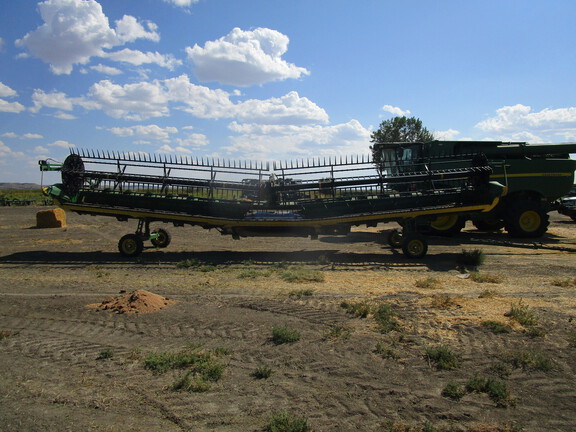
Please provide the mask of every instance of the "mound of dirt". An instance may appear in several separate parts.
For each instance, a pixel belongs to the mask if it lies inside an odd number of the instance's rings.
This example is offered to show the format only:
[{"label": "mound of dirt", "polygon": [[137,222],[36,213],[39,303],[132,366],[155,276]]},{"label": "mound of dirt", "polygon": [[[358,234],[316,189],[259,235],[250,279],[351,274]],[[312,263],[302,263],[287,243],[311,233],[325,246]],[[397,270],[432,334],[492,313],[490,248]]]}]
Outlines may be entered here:
[{"label": "mound of dirt", "polygon": [[144,313],[149,313],[156,312],[162,309],[173,305],[175,301],[150,292],[145,290],[136,290],[128,294],[121,296],[111,297],[99,303],[87,305],[86,307],[101,310],[109,310],[121,314],[125,313],[129,314]]}]

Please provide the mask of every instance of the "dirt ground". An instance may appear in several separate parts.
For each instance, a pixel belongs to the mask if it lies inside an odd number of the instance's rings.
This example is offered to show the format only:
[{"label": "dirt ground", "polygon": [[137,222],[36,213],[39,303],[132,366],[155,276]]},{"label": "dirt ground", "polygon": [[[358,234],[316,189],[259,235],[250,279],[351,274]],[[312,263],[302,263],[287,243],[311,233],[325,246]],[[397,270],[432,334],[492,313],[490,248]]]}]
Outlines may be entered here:
[{"label": "dirt ground", "polygon": [[[35,229],[36,207],[0,207],[0,431],[263,431],[279,413],[305,420],[313,431],[576,431],[576,255],[568,251],[486,244],[489,239],[509,240],[504,234],[479,233],[470,226],[456,239],[431,238],[427,258],[413,262],[389,247],[380,231],[394,228],[394,224],[355,229],[348,237],[322,237],[316,241],[300,238],[250,238],[237,241],[196,227],[170,228],[173,243],[166,249],[147,248],[139,259],[122,258],[116,250],[119,237],[135,230],[135,222],[122,223],[110,218],[68,214],[67,228]],[[151,355],[191,349],[212,354],[223,367],[222,378],[200,389],[179,392],[173,388],[191,369],[181,367],[157,374],[147,366]],[[87,306],[141,289],[176,301],[158,312],[122,314]],[[576,224],[554,212],[549,232],[541,241],[548,246],[576,248]],[[350,313],[352,305],[390,306],[394,325],[383,329],[372,312],[365,319]],[[487,260],[477,270],[458,265],[462,250],[483,250]],[[453,368],[443,369],[434,362],[433,351],[440,346],[460,360]],[[299,331],[300,339],[291,343],[274,343],[273,328]],[[497,383],[496,387],[473,387],[472,382]],[[269,378],[256,378],[256,370],[271,372]],[[448,389],[459,389],[461,398],[449,397]],[[520,325],[517,311],[532,320]],[[312,274],[314,281],[302,280]]]}]

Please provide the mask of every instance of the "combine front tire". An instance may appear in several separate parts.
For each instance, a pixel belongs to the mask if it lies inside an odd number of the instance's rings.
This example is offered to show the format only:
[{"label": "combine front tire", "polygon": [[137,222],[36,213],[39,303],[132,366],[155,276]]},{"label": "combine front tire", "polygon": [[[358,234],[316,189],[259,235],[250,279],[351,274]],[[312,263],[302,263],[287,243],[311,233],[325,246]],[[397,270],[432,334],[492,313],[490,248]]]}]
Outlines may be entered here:
[{"label": "combine front tire", "polygon": [[423,236],[414,233],[410,233],[405,235],[403,239],[402,248],[404,255],[409,258],[413,258],[418,259],[424,257],[426,254],[428,249],[428,245]]},{"label": "combine front tire", "polygon": [[506,230],[510,236],[520,238],[528,238],[541,237],[547,230],[549,223],[549,217],[541,204],[537,201],[518,201],[509,207],[505,220],[505,226]]},{"label": "combine front tire", "polygon": [[152,245],[158,248],[165,248],[169,245],[171,241],[171,237],[168,231],[164,229],[160,228],[152,232],[157,236],[151,240]]},{"label": "combine front tire", "polygon": [[139,256],[142,252],[144,247],[141,237],[135,234],[127,234],[122,237],[119,242],[118,245],[119,252],[124,256],[129,257],[135,257]]}]

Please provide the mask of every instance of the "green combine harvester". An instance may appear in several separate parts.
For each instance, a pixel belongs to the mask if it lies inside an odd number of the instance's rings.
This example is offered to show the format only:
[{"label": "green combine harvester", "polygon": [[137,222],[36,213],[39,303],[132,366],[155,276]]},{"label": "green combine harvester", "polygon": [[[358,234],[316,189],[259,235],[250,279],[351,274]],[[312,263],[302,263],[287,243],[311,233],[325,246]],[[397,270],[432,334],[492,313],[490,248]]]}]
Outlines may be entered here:
[{"label": "green combine harvester", "polygon": [[464,226],[467,220],[471,220],[475,227],[484,231],[496,231],[504,228],[512,238],[533,238],[542,236],[547,230],[549,223],[548,212],[557,209],[557,200],[569,193],[574,184],[574,172],[576,168],[576,160],[570,159],[570,154],[576,154],[576,143],[562,144],[529,144],[522,142],[479,141],[433,141],[424,143],[393,143],[375,144],[373,151],[375,162],[381,171],[399,175],[421,169],[425,167],[430,170],[444,170],[462,167],[465,160],[478,154],[486,155],[488,164],[492,169],[491,180],[499,182],[507,187],[507,194],[491,212],[445,215],[431,221],[428,231],[434,234],[451,235],[458,233]]},{"label": "green combine harvester", "polygon": [[165,248],[172,238],[165,228],[150,229],[150,223],[170,223],[176,226],[195,225],[237,238],[251,236],[304,236],[316,239],[320,235],[346,235],[352,226],[364,225],[373,226],[381,222],[399,221],[403,229],[391,231],[387,239],[392,247],[401,248],[407,257],[422,258],[427,252],[428,246],[425,237],[419,233],[419,227],[439,218],[487,212],[496,207],[506,188],[489,180],[493,170],[481,154],[461,160],[458,167],[434,170],[422,164],[399,172],[391,165],[381,164],[378,168],[369,157],[347,157],[276,162],[225,161],[209,159],[81,150],[73,150],[62,164],[39,160],[41,171],[61,171],[62,182],[42,189],[62,209],[80,214],[111,216],[121,221],[138,220],[136,231],[125,235],[119,240],[118,247],[121,254],[130,257],[138,256],[144,250],[144,242],[150,241],[154,247]]}]

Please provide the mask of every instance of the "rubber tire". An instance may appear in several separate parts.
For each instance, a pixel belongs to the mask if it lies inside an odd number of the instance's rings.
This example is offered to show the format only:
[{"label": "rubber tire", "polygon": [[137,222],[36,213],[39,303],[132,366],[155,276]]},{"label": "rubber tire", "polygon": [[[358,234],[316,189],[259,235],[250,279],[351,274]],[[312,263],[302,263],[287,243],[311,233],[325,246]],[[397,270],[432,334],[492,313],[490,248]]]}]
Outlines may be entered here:
[{"label": "rubber tire", "polygon": [[504,221],[500,219],[483,219],[481,220],[473,220],[473,224],[478,230],[482,231],[486,231],[493,232],[501,230],[504,226]]},{"label": "rubber tire", "polygon": [[144,246],[143,242],[140,236],[133,234],[124,235],[119,241],[118,246],[119,252],[126,257],[137,257],[142,253]]},{"label": "rubber tire", "polygon": [[428,245],[424,237],[418,234],[411,233],[404,236],[402,247],[403,252],[406,257],[416,259],[423,258],[426,254],[428,249]]},{"label": "rubber tire", "polygon": [[523,201],[518,201],[508,206],[508,210],[505,219],[505,226],[506,230],[511,237],[522,238],[532,238],[541,237],[547,230],[549,223],[549,216],[545,211],[541,203],[537,201],[532,201],[527,200]]},{"label": "rubber tire", "polygon": [[457,215],[446,215],[442,216],[438,216],[435,220],[431,221],[429,226],[426,231],[427,234],[449,237],[453,236],[459,233],[464,227],[466,222],[461,216]]},{"label": "rubber tire", "polygon": [[158,229],[152,232],[159,235],[158,236],[157,238],[151,240],[152,245],[158,248],[166,248],[171,242],[171,237],[170,233],[166,230],[161,228]]},{"label": "rubber tire", "polygon": [[398,248],[402,247],[403,241],[403,236],[400,230],[394,229],[389,232],[387,240],[390,247],[394,248]]}]

